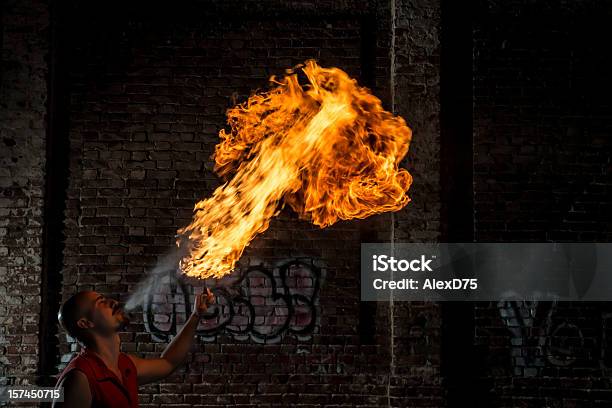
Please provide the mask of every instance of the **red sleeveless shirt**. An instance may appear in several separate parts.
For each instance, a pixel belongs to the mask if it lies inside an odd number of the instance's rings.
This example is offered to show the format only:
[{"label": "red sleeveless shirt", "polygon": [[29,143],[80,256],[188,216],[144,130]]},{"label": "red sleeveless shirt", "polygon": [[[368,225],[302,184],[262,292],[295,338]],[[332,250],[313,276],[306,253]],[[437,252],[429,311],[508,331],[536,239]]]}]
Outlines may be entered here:
[{"label": "red sleeveless shirt", "polygon": [[60,375],[57,383],[59,384],[68,373],[75,369],[84,373],[88,379],[92,400],[91,408],[139,408],[138,395],[137,372],[135,366],[131,359],[124,353],[119,354],[118,366],[122,376],[120,380],[95,353],[89,351],[85,349],[74,357]]}]

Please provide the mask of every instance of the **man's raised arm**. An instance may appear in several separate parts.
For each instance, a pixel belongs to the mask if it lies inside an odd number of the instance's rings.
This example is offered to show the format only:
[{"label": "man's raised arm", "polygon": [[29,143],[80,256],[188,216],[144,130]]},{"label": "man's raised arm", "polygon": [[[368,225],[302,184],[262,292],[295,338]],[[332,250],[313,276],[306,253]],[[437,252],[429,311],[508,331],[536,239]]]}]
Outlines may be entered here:
[{"label": "man's raised arm", "polygon": [[214,300],[213,294],[207,288],[207,292],[196,296],[193,312],[185,324],[158,359],[143,359],[129,354],[129,356],[136,366],[137,372],[138,384],[140,385],[156,381],[164,378],[171,374],[183,361],[191,348],[199,321],[202,315],[207,311],[208,307]]}]

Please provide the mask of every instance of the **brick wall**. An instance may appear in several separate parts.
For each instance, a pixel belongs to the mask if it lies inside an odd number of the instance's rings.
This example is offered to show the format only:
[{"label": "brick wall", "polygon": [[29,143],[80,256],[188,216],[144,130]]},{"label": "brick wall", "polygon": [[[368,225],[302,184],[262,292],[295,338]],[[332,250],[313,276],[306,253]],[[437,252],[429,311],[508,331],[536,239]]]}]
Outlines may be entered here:
[{"label": "brick wall", "polygon": [[47,90],[46,79],[47,67],[49,11],[45,1],[22,2],[16,1],[6,1],[1,4],[0,49],[2,53],[2,65],[0,69],[0,384],[34,384],[36,379],[39,352],[38,343],[38,327],[40,308],[40,288],[42,265],[43,206],[45,151],[46,104]]},{"label": "brick wall", "polygon": [[[137,3],[127,8],[111,3],[97,10],[84,10],[72,2],[56,9],[58,48],[50,62],[61,80],[51,112],[58,124],[68,118],[68,130],[57,124],[53,132],[59,150],[67,136],[70,146],[70,172],[64,224],[65,246],[61,275],[62,299],[81,289],[94,289],[123,299],[173,245],[175,230],[189,221],[194,201],[209,195],[220,181],[213,173],[210,159],[226,109],[268,83],[266,78],[308,58],[317,58],[322,64],[340,66],[381,97],[386,107],[406,116],[415,136],[412,151],[419,151],[419,158],[405,164],[419,181],[414,185],[413,208],[394,217],[385,215],[338,225],[321,232],[285,210],[246,252],[240,267],[251,274],[239,286],[256,312],[255,332],[237,334],[246,320],[241,315],[228,327],[219,329],[232,301],[224,302],[220,317],[203,323],[201,340],[183,369],[166,382],[142,389],[143,406],[256,403],[266,405],[299,403],[374,406],[403,406],[421,399],[418,394],[426,395],[426,406],[441,404],[437,367],[439,313],[434,305],[370,305],[359,303],[358,254],[360,241],[436,239],[439,209],[434,198],[438,178],[435,149],[437,126],[437,4],[409,4],[386,2],[287,3],[274,1],[207,4],[160,10]],[[3,93],[20,111],[8,103],[2,132],[14,131],[20,114],[37,115],[27,124],[38,132],[39,144],[28,144],[27,161],[14,161],[5,183],[28,183],[31,201],[22,203],[32,214],[26,220],[18,210],[8,212],[7,223],[33,224],[42,211],[43,120],[49,13],[35,4],[26,9],[7,2],[4,11]],[[137,313],[131,332],[124,336],[124,351],[157,356],[167,342],[166,329],[173,330],[173,315],[180,326],[192,289],[160,278],[149,314]],[[41,258],[30,258],[32,286],[12,287],[10,262],[2,275],[8,290],[19,289],[19,312],[30,302],[35,309],[23,329],[32,336],[6,338],[18,346],[8,347],[5,374],[19,382],[34,374],[39,358],[26,359],[29,350],[35,353],[39,335],[49,342],[54,330],[38,334],[36,324],[53,321],[53,316],[39,316],[39,297],[26,298],[28,292],[39,294],[41,282]],[[284,264],[298,258],[303,266],[288,269],[287,293],[305,295],[312,303],[295,302],[293,310],[270,299],[272,281],[280,286]],[[60,370],[77,347],[59,334]],[[8,238],[22,239],[22,230],[6,228]],[[61,92],[69,92],[69,112],[64,112]],[[39,103],[22,103],[25,83],[29,98]],[[13,82],[12,72],[31,77]],[[23,195],[23,190],[7,189],[7,195]],[[40,228],[26,231],[41,240]],[[50,281],[46,291],[51,291],[58,282]],[[18,57],[28,62],[10,65]],[[392,54],[392,32],[397,36]],[[289,319],[288,329],[277,331]],[[6,262],[17,252],[11,248]],[[15,363],[28,363],[27,370]],[[44,370],[54,357],[49,355]]]},{"label": "brick wall", "polygon": [[[480,2],[474,17],[474,161],[475,232],[477,241],[610,241],[611,180],[610,175],[612,112],[609,95],[612,58],[605,50],[611,33],[609,22],[612,10],[604,1],[553,2],[553,1]],[[483,406],[515,407],[570,406],[581,407],[610,406],[612,391],[609,376],[609,304],[596,303],[480,304],[476,311],[476,341],[481,351],[483,385],[491,394],[482,396]]]},{"label": "brick wall", "polygon": [[[415,178],[409,206],[401,212],[319,230],[285,210],[245,253],[240,265],[247,277],[231,293],[216,288],[221,304],[219,316],[205,321],[196,347],[183,368],[170,378],[142,389],[142,406],[310,405],[361,406],[447,406],[449,389],[441,372],[442,314],[438,305],[418,302],[374,305],[359,302],[358,262],[359,242],[440,240],[441,187],[440,174],[440,5],[433,0],[388,2],[222,2],[161,9],[151,5],[110,3],[89,12],[70,2],[61,41],[69,58],[61,64],[68,71],[70,168],[65,217],[65,246],[61,285],[63,299],[78,290],[91,288],[124,299],[173,246],[176,229],[189,221],[193,204],[219,186],[210,158],[228,107],[245,99],[254,89],[267,87],[267,78],[312,56],[325,65],[338,65],[373,89],[387,107],[404,116],[415,133],[406,165]],[[611,9],[594,0],[561,3],[516,1],[480,2],[474,6],[474,118],[473,122],[474,234],[478,241],[609,241],[610,237],[610,101],[610,57],[606,52]],[[34,382],[37,375],[42,264],[43,209],[49,13],[45,4],[5,2],[2,9],[1,138],[0,313],[2,382]],[[610,308],[606,303],[475,304],[474,362],[465,370],[476,376],[475,401],[480,407],[609,406],[612,399],[609,368]],[[123,339],[124,350],[146,356],[160,354],[175,323],[180,326],[194,288],[160,277],[146,314],[139,310]],[[61,335],[59,349],[60,369],[77,349]],[[272,297],[273,282],[285,298]]]},{"label": "brick wall", "polygon": [[[394,7],[392,29],[394,36],[391,55],[394,111],[406,119],[413,132],[413,139],[404,165],[414,177],[414,183],[408,192],[413,202],[394,215],[394,233],[396,242],[434,242],[440,239],[440,126],[439,122],[440,102],[439,96],[440,56],[439,32],[440,18],[440,2],[428,0],[400,0],[391,2]],[[441,313],[439,304],[427,302],[398,302],[393,305],[393,358],[391,370],[393,376],[390,391],[393,406],[444,406],[444,392],[441,386],[440,365],[440,337]]]},{"label": "brick wall", "polygon": [[[267,78],[309,58],[316,58],[321,64],[339,66],[369,86],[384,99],[388,98],[388,5],[344,4],[339,2],[313,7],[303,4],[217,4],[201,8],[146,9],[103,9],[74,21],[70,56],[70,130],[71,162],[66,217],[66,245],[63,275],[63,299],[81,289],[92,289],[125,299],[144,275],[174,246],[174,233],[190,220],[194,202],[211,194],[221,181],[213,174],[210,157],[225,121],[225,109],[244,99],[255,89],[267,87]],[[141,389],[141,406],[297,405],[388,406],[389,368],[390,361],[387,310],[383,307],[368,311],[372,324],[365,326],[359,320],[365,314],[359,301],[359,245],[364,235],[375,240],[386,239],[389,231],[388,215],[364,221],[343,222],[324,230],[296,220],[295,215],[285,210],[247,250],[241,261],[242,270],[262,264],[271,276],[256,270],[239,288],[254,308],[256,332],[234,334],[249,320],[242,315],[225,329],[215,330],[228,315],[230,301],[225,298],[220,317],[202,325],[201,330],[213,330],[202,336],[186,364],[170,378]],[[169,283],[157,288],[150,321],[144,313],[137,313],[130,331],[123,338],[124,350],[144,356],[158,355],[167,343],[163,331],[172,327],[173,306],[177,308],[178,325],[184,315],[182,287]],[[297,258],[321,270],[320,289],[310,308],[297,302],[287,330],[277,333],[288,315],[286,304],[270,299],[272,280],[279,284],[283,264]],[[294,271],[294,283],[301,294],[312,294],[314,282],[307,272]],[[76,348],[60,336],[61,367]],[[239,315],[249,308],[234,303]],[[316,324],[299,334],[306,327],[314,315]],[[403,405],[398,393],[391,404]],[[187,284],[187,296],[193,291]]]}]

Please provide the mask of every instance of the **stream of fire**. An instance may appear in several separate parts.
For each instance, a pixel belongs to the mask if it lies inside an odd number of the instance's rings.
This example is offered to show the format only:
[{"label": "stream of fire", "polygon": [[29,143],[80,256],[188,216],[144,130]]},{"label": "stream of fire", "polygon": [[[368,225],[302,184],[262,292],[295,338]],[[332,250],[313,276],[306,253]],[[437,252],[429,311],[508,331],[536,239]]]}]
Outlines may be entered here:
[{"label": "stream of fire", "polygon": [[[406,193],[412,182],[411,174],[398,166],[408,150],[412,133],[403,119],[384,110],[380,100],[338,68],[323,68],[311,60],[289,72],[281,79],[271,77],[272,89],[254,94],[245,102],[228,110],[227,114],[230,131],[220,130],[221,141],[215,149],[215,171],[228,180],[214,191],[212,196],[195,204],[193,222],[178,231],[177,245],[186,251],[180,263],[181,272],[189,277],[219,278],[231,272],[245,249],[255,236],[268,228],[271,219],[287,204],[302,218],[322,228],[343,220],[367,217],[377,213],[399,210],[410,201]],[[297,80],[300,68],[308,81],[304,86]]]}]

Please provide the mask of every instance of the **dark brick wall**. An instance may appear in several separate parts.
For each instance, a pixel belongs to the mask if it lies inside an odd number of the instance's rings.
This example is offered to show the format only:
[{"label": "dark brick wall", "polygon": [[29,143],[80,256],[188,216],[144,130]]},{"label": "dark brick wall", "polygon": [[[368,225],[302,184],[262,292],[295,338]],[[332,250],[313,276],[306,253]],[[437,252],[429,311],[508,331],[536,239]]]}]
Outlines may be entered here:
[{"label": "dark brick wall", "polygon": [[[612,33],[609,23],[612,13],[609,3],[601,1],[556,2],[552,1],[479,2],[474,17],[474,164],[475,236],[478,241],[610,241],[611,178],[610,173],[612,110],[610,99],[612,58],[606,50]],[[608,350],[609,303],[553,304],[542,302],[538,304],[480,304],[476,310],[476,339],[482,359],[481,375],[490,394],[484,406],[514,407],[571,406],[579,407],[610,406],[612,399]]]},{"label": "dark brick wall", "polygon": [[[70,129],[71,163],[66,218],[66,245],[63,275],[63,298],[81,289],[93,289],[123,298],[135,288],[138,281],[173,247],[175,230],[189,221],[194,202],[210,195],[220,182],[212,171],[211,155],[225,121],[225,110],[237,101],[243,101],[253,90],[267,86],[269,76],[312,57],[324,65],[340,66],[380,95],[388,106],[389,66],[389,5],[329,3],[320,6],[247,3],[239,6],[220,2],[203,8],[177,7],[167,13],[159,9],[102,9],[78,19],[70,39]],[[387,307],[370,309],[371,325],[364,326],[360,320],[364,315],[359,302],[359,245],[364,236],[374,240],[388,239],[388,215],[364,221],[343,222],[324,230],[300,221],[287,210],[247,250],[241,261],[242,268],[261,264],[278,275],[277,265],[295,258],[305,259],[322,269],[321,290],[315,301],[317,320],[313,330],[298,336],[287,332],[264,341],[252,335],[236,336],[222,330],[217,335],[203,336],[184,367],[164,382],[141,388],[141,406],[213,406],[217,405],[310,406],[329,404],[341,406],[388,406],[389,368],[390,361]],[[259,318],[258,330],[272,332],[287,311],[265,298],[272,283],[261,276],[245,283]],[[130,331],[123,338],[124,350],[144,356],[158,355],[167,342],[156,342],[143,315],[137,314]],[[169,309],[163,310],[163,303],[184,303],[164,287],[158,293],[154,326],[167,329],[171,324]],[[76,348],[60,336],[61,369]],[[411,357],[424,367],[428,363],[418,348]],[[303,327],[307,316],[296,315],[291,324]],[[403,406],[403,393],[399,391],[390,404]],[[432,376],[431,370],[411,372],[412,376]]]},{"label": "dark brick wall", "polygon": [[38,325],[40,310],[40,288],[42,265],[42,248],[45,148],[46,107],[47,89],[46,80],[47,70],[49,11],[45,1],[22,2],[16,1],[5,1],[1,4],[0,47],[2,54],[2,64],[0,68],[0,384],[33,384],[36,380],[39,353]]},{"label": "dark brick wall", "polygon": [[[14,324],[17,307],[24,324],[8,332],[3,380],[30,381],[39,363],[37,341],[47,341],[54,330],[39,334],[36,325],[53,321],[53,316],[40,316],[40,284],[47,282],[47,293],[57,286],[57,277],[41,270],[42,211],[45,110],[47,63],[55,74],[48,80],[57,94],[49,111],[54,117],[52,154],[69,141],[70,173],[64,224],[65,246],[61,283],[63,299],[78,290],[91,288],[122,298],[134,289],[138,281],[173,245],[175,230],[190,219],[193,202],[208,195],[220,183],[211,170],[210,158],[226,109],[268,83],[266,78],[308,58],[316,58],[323,64],[341,66],[380,96],[387,108],[401,112],[411,75],[417,74],[420,64],[433,65],[430,79],[421,79],[420,100],[429,106],[408,122],[420,128],[418,145],[435,137],[435,120],[429,128],[428,115],[435,115],[436,41],[422,38],[423,32],[438,21],[394,12],[405,5],[383,2],[318,2],[316,6],[302,2],[195,3],[163,10],[136,4],[126,8],[112,3],[91,11],[69,2],[55,9],[55,40],[48,34],[49,12],[35,4],[23,8],[7,2],[3,10],[3,135],[27,128],[36,136],[26,144],[6,137],[6,159],[12,161],[5,176],[5,197],[26,197],[24,202],[6,200],[6,266],[1,275],[7,292],[19,289],[17,298],[8,297],[3,323]],[[320,290],[310,310],[297,306],[289,327],[303,328],[315,311],[315,326],[301,336],[284,332],[262,342],[260,336],[204,335],[186,366],[168,381],[143,389],[143,405],[157,406],[206,403],[212,405],[248,403],[270,405],[321,404],[375,406],[403,406],[418,399],[415,393],[436,394],[426,402],[432,407],[440,401],[435,364],[437,316],[431,305],[390,308],[385,305],[360,305],[357,258],[360,242],[388,240],[396,233],[389,214],[339,225],[323,231],[296,220],[294,215],[285,211],[246,253],[241,266],[264,264],[278,282],[279,264],[298,257],[321,270]],[[260,331],[275,329],[288,309],[268,302],[270,281],[259,275],[245,284],[257,309]],[[124,339],[125,351],[157,356],[167,342],[140,314]],[[435,237],[436,207],[424,208],[418,207],[433,223],[409,225],[406,215],[397,219],[399,240]],[[175,287],[170,284],[158,288],[153,326],[164,329],[172,325],[165,303],[182,307],[184,299],[169,292]],[[28,286],[14,286],[14,279],[24,242],[28,253]],[[407,165],[428,178],[424,192],[435,188],[435,162]],[[59,370],[77,347],[59,335]],[[288,278],[305,293],[312,293],[314,281],[296,272]],[[391,15],[404,39],[391,54]],[[404,68],[406,55],[430,53],[432,60],[418,58]],[[391,354],[411,352],[394,360],[392,378],[390,374]],[[64,112],[62,91],[69,95],[69,112]],[[425,51],[404,51],[413,45],[423,46]],[[18,146],[28,159],[13,154]],[[46,313],[51,314],[57,305],[46,305]],[[419,24],[412,30],[412,18],[418,17]],[[29,189],[15,189],[22,180]],[[61,177],[60,169],[53,169],[53,176]],[[48,56],[48,47],[58,47]],[[24,305],[33,307],[24,315]]]},{"label": "dark brick wall", "polygon": [[[440,239],[440,127],[439,118],[440,45],[439,40],[440,2],[428,0],[398,0],[392,2],[393,11],[392,16],[393,48],[391,53],[393,98],[394,111],[406,120],[413,133],[410,151],[404,164],[414,177],[414,182],[409,191],[412,202],[394,215],[394,238],[396,242],[434,242]],[[425,302],[397,302],[392,306],[393,348],[393,358],[391,366],[392,383],[389,391],[395,406],[420,406],[435,407],[444,405],[444,393],[441,386],[440,365],[440,304]]]},{"label": "dark brick wall", "polygon": [[[108,3],[93,11],[68,2],[61,37],[70,100],[67,113],[71,163],[65,215],[65,246],[61,285],[63,299],[78,290],[92,288],[123,299],[173,246],[176,229],[189,221],[193,204],[219,186],[210,158],[228,107],[267,85],[267,77],[313,56],[326,65],[338,65],[373,89],[387,107],[404,116],[415,134],[406,165],[416,180],[409,193],[413,200],[404,211],[318,230],[285,210],[245,253],[240,268],[262,267],[236,288],[255,307],[257,331],[236,335],[224,328],[201,336],[183,368],[163,382],[142,388],[142,406],[178,406],[448,406],[448,388],[440,368],[443,341],[440,305],[417,302],[373,305],[359,302],[358,262],[359,242],[441,240],[441,192],[440,105],[440,5],[435,0],[375,2],[192,2],[162,9],[152,5]],[[599,1],[560,2],[515,0],[507,2],[478,1],[473,7],[473,144],[474,214],[474,236],[477,241],[610,241],[610,134],[612,118],[609,99],[611,58],[606,52],[611,8]],[[44,274],[42,253],[46,110],[50,15],[45,3],[2,3],[1,137],[0,314],[0,364],[2,382],[35,382],[39,360],[40,285]],[[479,407],[611,406],[610,308],[607,303],[475,304],[473,364],[465,369],[478,380],[471,389]],[[168,342],[161,330],[171,329],[174,309],[180,326],[185,302],[181,286],[160,278],[149,322],[140,310],[124,340],[124,350],[144,356],[158,355]],[[311,296],[313,304],[297,303],[293,314],[285,304],[270,299],[272,281],[280,285],[283,264],[298,258],[310,266],[289,270],[287,291]],[[77,349],[61,335],[58,354],[60,369]],[[221,319],[207,321],[200,329],[218,328],[230,307],[222,295]],[[317,281],[310,271],[320,270],[320,292],[314,293]],[[234,321],[233,330],[245,325],[244,316]]]}]

